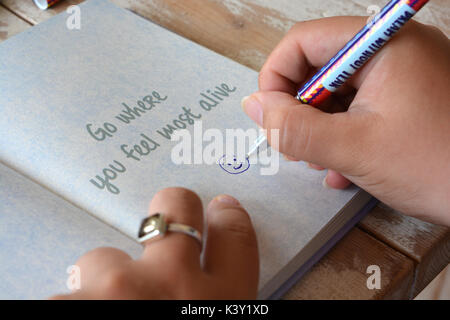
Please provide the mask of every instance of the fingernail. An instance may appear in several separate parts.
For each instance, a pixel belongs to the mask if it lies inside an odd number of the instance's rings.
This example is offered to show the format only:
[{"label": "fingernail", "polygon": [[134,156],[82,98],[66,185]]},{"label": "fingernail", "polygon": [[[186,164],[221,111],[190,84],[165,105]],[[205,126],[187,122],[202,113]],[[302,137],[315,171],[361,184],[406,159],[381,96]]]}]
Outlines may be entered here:
[{"label": "fingernail", "polygon": [[240,202],[236,199],[228,195],[220,195],[216,197],[215,196],[214,200],[225,204],[228,204],[236,206],[240,206]]},{"label": "fingernail", "polygon": [[241,104],[242,107],[247,115],[260,126],[262,126],[263,118],[263,111],[261,103],[255,97],[251,96],[247,96],[242,99]]},{"label": "fingernail", "polygon": [[327,181],[327,176],[323,179],[322,184],[325,188],[331,189],[331,188],[327,182],[326,179]]}]

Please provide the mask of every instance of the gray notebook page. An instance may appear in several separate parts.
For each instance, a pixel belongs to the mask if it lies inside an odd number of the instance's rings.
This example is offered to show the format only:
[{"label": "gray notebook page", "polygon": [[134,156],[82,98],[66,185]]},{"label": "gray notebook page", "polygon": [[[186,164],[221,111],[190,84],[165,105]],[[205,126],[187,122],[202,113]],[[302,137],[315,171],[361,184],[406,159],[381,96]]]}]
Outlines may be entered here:
[{"label": "gray notebook page", "polygon": [[0,272],[1,276],[0,287],[0,299],[45,299],[52,295],[71,292],[66,283],[70,275],[74,275],[72,267],[80,256],[97,247],[112,246],[126,251],[133,257],[138,258],[142,250],[141,245],[86,213],[37,184],[8,168],[0,164]]}]

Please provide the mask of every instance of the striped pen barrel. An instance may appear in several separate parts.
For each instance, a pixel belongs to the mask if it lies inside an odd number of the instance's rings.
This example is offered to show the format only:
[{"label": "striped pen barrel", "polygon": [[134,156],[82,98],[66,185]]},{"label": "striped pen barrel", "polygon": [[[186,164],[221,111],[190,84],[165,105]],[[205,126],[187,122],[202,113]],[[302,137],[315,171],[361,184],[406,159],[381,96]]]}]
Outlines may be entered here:
[{"label": "striped pen barrel", "polygon": [[341,86],[381,48],[386,44],[391,37],[426,4],[430,0],[393,0],[388,3],[371,21],[348,42],[318,73],[299,90],[296,98],[303,103],[315,106],[319,105]]}]

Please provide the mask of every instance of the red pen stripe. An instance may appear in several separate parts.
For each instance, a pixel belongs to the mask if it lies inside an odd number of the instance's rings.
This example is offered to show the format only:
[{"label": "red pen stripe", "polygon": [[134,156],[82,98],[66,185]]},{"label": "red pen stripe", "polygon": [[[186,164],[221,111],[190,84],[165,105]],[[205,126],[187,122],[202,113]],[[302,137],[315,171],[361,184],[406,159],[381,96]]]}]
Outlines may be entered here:
[{"label": "red pen stripe", "polygon": [[417,12],[418,11],[430,0],[406,0],[405,2],[412,8]]}]

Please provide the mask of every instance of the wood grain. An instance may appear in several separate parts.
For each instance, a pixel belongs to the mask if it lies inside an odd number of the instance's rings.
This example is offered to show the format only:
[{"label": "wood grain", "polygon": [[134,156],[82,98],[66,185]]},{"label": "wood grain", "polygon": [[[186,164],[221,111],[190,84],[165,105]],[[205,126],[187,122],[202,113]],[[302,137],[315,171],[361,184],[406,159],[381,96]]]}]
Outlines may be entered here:
[{"label": "wood grain", "polygon": [[[354,228],[318,263],[314,266],[310,272],[300,280],[283,299],[408,299],[414,276],[414,264],[412,260],[377,240],[369,236],[358,228]],[[381,289],[368,289],[366,283],[368,278],[371,274],[365,273],[369,265],[379,265],[381,275]]]},{"label": "wood grain", "polygon": [[0,42],[8,38],[29,28],[30,24],[27,23],[9,11],[4,8],[0,6]]},{"label": "wood grain", "polygon": [[386,206],[378,206],[364,219],[358,224],[361,228],[413,260],[416,265],[415,275],[416,279],[411,292],[411,298],[415,297],[430,282],[450,263],[450,228],[436,225],[418,220],[404,215]]},{"label": "wood grain", "polygon": [[[263,64],[267,56],[281,39],[286,32],[295,22],[338,15],[368,15],[372,12],[367,8],[381,7],[387,2],[383,0],[342,1],[334,0],[319,1],[313,0],[303,0],[301,4],[287,0],[280,1],[260,0],[228,0],[224,1],[214,0],[188,0],[184,1],[170,0],[112,0],[115,4],[132,11],[180,35],[196,42],[255,70],[259,70]],[[83,2],[82,0],[67,0],[59,3],[45,11],[39,10],[31,1],[3,0],[3,5],[7,7],[29,22],[35,24],[43,21],[54,15],[63,11],[69,6]],[[446,34],[450,36],[450,4],[444,4],[444,0],[437,0],[428,4],[417,16],[420,21],[434,25],[442,29]]]},{"label": "wood grain", "polygon": [[41,22],[46,20],[51,17],[65,10],[69,6],[75,4],[79,4],[85,0],[74,1],[70,0],[66,0],[56,4],[47,10],[41,10],[34,4],[33,0],[28,1],[18,0],[2,0],[1,4],[5,7],[14,12],[18,16],[29,23],[34,25]]},{"label": "wood grain", "polygon": [[[403,298],[412,297],[422,288],[449,262],[449,238],[448,231],[406,218],[397,213],[379,207],[360,223],[359,227],[352,230],[286,297],[291,298]],[[267,0],[179,0],[111,0],[116,4],[150,20],[180,35],[196,42],[255,70],[259,70],[268,55],[285,33],[295,22],[335,15],[367,15],[369,6],[383,7],[385,0],[350,0],[346,1],[332,0],[302,0],[301,3],[288,0],[273,1]],[[83,0],[66,0],[45,11],[39,10],[31,1],[13,0],[3,0],[2,4],[18,16],[31,24],[37,24],[63,11],[72,4],[80,4]],[[450,2],[446,0],[433,0],[417,16],[418,20],[435,25],[450,36]],[[383,285],[381,292],[369,291],[365,285],[365,268],[371,264],[378,264],[382,269]],[[28,25],[10,13],[6,16],[15,21],[13,26],[8,25],[9,30],[24,28]]]}]

